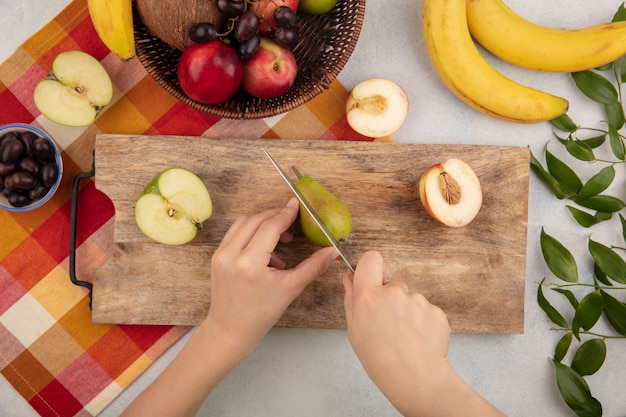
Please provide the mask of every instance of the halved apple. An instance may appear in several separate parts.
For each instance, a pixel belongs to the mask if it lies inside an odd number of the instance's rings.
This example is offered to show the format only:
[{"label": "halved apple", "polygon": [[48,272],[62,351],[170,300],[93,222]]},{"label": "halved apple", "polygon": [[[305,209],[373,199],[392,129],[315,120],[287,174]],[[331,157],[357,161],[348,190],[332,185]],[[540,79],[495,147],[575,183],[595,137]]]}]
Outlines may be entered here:
[{"label": "halved apple", "polygon": [[212,211],[212,201],[208,189],[200,178],[192,172],[183,168],[170,168],[161,172],[150,181],[136,203],[135,210],[135,220],[141,231],[148,237],[160,243],[171,245],[181,245],[190,242],[202,228],[202,223],[210,218]]},{"label": "halved apple", "polygon": [[70,126],[85,126],[91,124],[95,119],[99,111],[112,100],[113,92],[112,82],[106,70],[98,60],[85,52],[74,50],[61,53],[55,57],[50,74],[36,85],[33,95],[35,104],[39,111],[49,119],[57,123]]},{"label": "halved apple", "polygon": [[363,136],[374,138],[379,138],[391,135],[397,131],[405,121],[408,111],[408,98],[403,88],[393,81],[383,78],[371,78],[357,83],[350,92],[346,102],[346,111],[347,121],[351,128]]},{"label": "halved apple", "polygon": [[461,227],[470,223],[477,215],[482,205],[482,189],[479,179],[471,167],[461,159],[451,158],[444,162],[433,165],[424,172],[419,181],[419,191],[420,199],[426,211],[436,220],[448,226],[455,227]]}]

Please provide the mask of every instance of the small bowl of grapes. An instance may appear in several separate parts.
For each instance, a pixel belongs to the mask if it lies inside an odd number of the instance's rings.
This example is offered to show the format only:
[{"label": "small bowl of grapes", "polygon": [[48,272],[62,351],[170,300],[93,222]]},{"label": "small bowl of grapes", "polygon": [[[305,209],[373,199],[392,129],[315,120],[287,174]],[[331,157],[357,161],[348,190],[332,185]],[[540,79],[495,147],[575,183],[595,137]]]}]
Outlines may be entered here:
[{"label": "small bowl of grapes", "polygon": [[16,212],[23,212],[33,210],[42,206],[52,197],[58,188],[61,181],[63,168],[61,155],[58,147],[52,138],[42,130],[29,124],[13,123],[0,126],[0,209]]}]

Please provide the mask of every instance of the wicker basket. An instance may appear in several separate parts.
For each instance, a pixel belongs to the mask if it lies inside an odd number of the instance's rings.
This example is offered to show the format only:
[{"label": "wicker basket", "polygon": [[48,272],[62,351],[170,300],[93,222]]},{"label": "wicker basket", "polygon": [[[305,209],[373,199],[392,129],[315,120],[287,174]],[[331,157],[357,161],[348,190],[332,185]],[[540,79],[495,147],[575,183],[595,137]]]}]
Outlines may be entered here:
[{"label": "wicker basket", "polygon": [[300,41],[292,50],[298,65],[298,74],[293,86],[285,94],[273,99],[257,99],[240,90],[225,102],[211,106],[199,103],[189,98],[180,88],[177,77],[177,66],[181,51],[173,48],[150,33],[142,22],[135,7],[134,25],[137,53],[138,58],[147,71],[164,89],[183,102],[196,109],[221,118],[240,119],[255,119],[274,116],[296,108],[310,100],[328,88],[331,83],[343,68],[353,51],[359,36],[365,12],[365,0],[340,0],[330,13],[319,15],[300,13],[298,28]]}]

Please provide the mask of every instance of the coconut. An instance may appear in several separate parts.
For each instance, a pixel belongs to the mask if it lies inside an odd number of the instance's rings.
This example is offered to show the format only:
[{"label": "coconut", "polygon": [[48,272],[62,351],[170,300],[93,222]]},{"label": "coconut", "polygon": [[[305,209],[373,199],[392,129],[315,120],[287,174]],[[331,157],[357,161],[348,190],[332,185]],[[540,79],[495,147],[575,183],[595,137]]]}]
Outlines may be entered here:
[{"label": "coconut", "polygon": [[137,10],[140,17],[148,30],[154,35],[169,45],[182,51],[193,42],[189,39],[189,30],[193,24],[206,22],[214,24],[220,30],[226,19],[226,15],[217,7],[217,0],[136,0]]}]

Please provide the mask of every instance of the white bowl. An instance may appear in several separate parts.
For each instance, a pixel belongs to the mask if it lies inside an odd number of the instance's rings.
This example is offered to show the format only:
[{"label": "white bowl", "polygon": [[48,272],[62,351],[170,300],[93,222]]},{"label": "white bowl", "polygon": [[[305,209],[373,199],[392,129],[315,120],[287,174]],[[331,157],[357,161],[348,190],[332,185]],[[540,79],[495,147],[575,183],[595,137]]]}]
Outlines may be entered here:
[{"label": "white bowl", "polygon": [[58,188],[62,178],[63,166],[60,150],[52,138],[46,133],[40,129],[27,124],[17,123],[5,124],[7,125],[0,126],[0,138],[11,131],[18,132],[33,132],[36,136],[46,139],[52,146],[54,156],[58,169],[57,177],[53,185],[51,186],[46,195],[23,206],[19,207],[12,206],[9,202],[6,196],[0,193],[0,209],[16,212],[24,212],[32,210],[42,206],[44,204],[52,197]]}]

